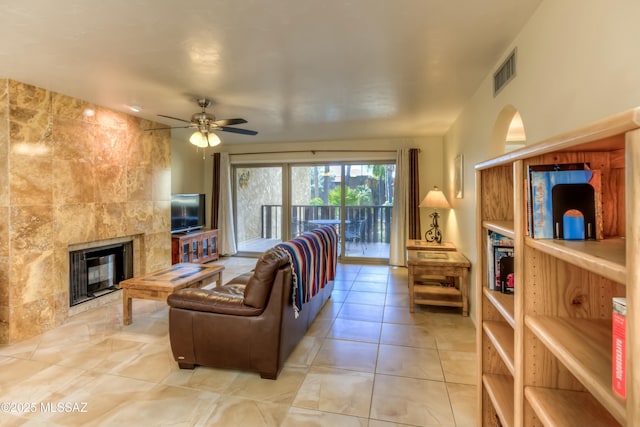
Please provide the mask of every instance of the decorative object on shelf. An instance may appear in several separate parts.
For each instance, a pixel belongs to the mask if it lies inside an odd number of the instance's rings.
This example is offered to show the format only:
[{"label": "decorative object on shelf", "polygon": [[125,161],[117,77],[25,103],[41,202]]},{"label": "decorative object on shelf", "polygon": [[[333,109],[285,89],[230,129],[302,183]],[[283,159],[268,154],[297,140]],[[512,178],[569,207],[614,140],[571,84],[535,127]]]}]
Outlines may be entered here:
[{"label": "decorative object on shelf", "polygon": [[612,383],[613,389],[621,398],[626,398],[626,327],[627,305],[627,299],[623,297],[613,297],[612,328]]},{"label": "decorative object on shelf", "polygon": [[601,240],[603,236],[601,181],[602,177],[600,170],[591,170],[587,163],[572,163],[568,164],[544,165],[529,165],[529,192],[527,201],[529,228],[530,236],[536,238],[550,238],[570,240]]},{"label": "decorative object on shelf", "polygon": [[454,164],[454,190],[455,198],[460,199],[464,198],[464,182],[463,154],[459,154],[455,157]]},{"label": "decorative object on shelf", "polygon": [[425,233],[425,240],[428,242],[437,242],[439,245],[442,241],[442,234],[439,227],[438,221],[439,215],[437,211],[438,208],[445,209],[451,209],[451,206],[442,192],[436,185],[432,190],[430,190],[420,204],[419,207],[428,208],[433,208],[434,212],[430,215],[432,218],[432,223],[430,228]]},{"label": "decorative object on shelf", "polygon": [[[513,261],[514,247],[514,243],[513,239],[492,231],[488,231],[487,246],[487,264],[488,280],[487,285],[490,290],[506,292],[507,291],[513,292],[515,283],[513,273],[509,281],[508,274],[502,276],[500,268],[501,266],[500,261],[502,257],[509,256]],[[501,277],[507,278],[507,286],[510,282],[511,286],[503,287],[501,281]],[[511,262],[511,268],[513,271],[513,262]]]}]

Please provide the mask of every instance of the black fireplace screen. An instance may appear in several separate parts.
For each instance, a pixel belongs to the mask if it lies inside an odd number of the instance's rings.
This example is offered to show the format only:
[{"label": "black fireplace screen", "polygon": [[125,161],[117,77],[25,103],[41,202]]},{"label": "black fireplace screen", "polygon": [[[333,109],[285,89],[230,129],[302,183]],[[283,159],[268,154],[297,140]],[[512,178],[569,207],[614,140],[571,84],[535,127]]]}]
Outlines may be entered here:
[{"label": "black fireplace screen", "polygon": [[131,241],[122,243],[81,250],[70,251],[70,307],[117,290],[116,285],[121,281],[133,277],[133,245]]}]

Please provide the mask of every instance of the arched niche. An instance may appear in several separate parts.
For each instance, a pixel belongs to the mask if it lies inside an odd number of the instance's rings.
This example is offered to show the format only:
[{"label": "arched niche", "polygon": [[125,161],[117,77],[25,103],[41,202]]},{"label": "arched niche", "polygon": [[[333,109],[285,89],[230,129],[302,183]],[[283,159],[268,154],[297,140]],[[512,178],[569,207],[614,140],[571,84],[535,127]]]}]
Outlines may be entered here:
[{"label": "arched niche", "polygon": [[504,107],[498,116],[494,125],[491,142],[491,156],[497,156],[521,147],[526,146],[526,135],[522,119],[517,109],[512,104]]}]

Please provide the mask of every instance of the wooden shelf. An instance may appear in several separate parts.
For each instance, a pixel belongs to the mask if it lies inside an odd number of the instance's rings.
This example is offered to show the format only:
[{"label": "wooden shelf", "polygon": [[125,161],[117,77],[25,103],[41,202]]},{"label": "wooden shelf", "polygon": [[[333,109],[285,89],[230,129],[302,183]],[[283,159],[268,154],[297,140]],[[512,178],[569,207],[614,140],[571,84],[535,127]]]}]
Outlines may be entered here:
[{"label": "wooden shelf", "polygon": [[414,285],[414,303],[420,304],[435,305],[453,307],[462,307],[463,303],[462,298],[462,293],[456,287],[448,286],[426,285]]},{"label": "wooden shelf", "polygon": [[502,359],[505,365],[513,376],[515,372],[514,363],[514,332],[513,328],[504,322],[490,321],[485,321],[483,324],[483,328],[488,337],[491,341]]},{"label": "wooden shelf", "polygon": [[614,427],[621,425],[588,393],[584,392],[534,387],[525,387],[525,396],[536,414],[545,427]]},{"label": "wooden shelf", "polygon": [[500,375],[484,374],[482,377],[483,383],[503,427],[514,427],[514,385],[513,378],[508,376]]},{"label": "wooden shelf", "polygon": [[626,284],[626,262],[625,239],[619,238],[608,239],[597,241],[575,241],[525,238],[525,244],[536,249],[591,272],[595,273],[621,284]]},{"label": "wooden shelf", "polygon": [[[640,369],[630,361],[638,360],[640,330],[640,226],[640,106],[571,131],[502,155],[475,165],[476,191],[476,303],[477,347],[478,420],[485,425],[497,425],[497,416],[506,425],[529,427],[612,425],[633,426],[640,418]],[[596,241],[534,239],[528,236],[531,197],[546,197],[532,194],[527,171],[533,165],[556,165],[587,162],[593,170],[600,170],[598,228],[606,238]],[[612,300],[615,296],[627,299],[626,341],[626,373],[628,393],[626,399],[621,398],[612,390]],[[488,290],[487,284],[493,264],[489,230],[513,239],[515,295]]]},{"label": "wooden shelf", "polygon": [[626,403],[614,393],[611,386],[611,347],[612,337],[610,320],[598,320],[543,316],[525,316],[525,323],[529,328],[545,345],[554,355],[613,416],[622,424],[626,424]]},{"label": "wooden shelf", "polygon": [[483,227],[488,230],[498,233],[506,237],[513,239],[515,237],[514,226],[513,221],[483,221]]},{"label": "wooden shelf", "polygon": [[485,287],[483,291],[485,296],[490,302],[501,314],[512,328],[515,328],[514,305],[514,294],[507,294],[497,291],[492,291]]}]

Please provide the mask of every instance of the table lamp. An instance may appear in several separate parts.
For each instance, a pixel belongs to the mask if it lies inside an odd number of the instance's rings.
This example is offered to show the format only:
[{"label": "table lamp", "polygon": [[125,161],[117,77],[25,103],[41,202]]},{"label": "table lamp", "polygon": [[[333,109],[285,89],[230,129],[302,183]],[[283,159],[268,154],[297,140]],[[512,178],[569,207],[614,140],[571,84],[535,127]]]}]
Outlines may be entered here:
[{"label": "table lamp", "polygon": [[432,220],[431,228],[425,232],[425,240],[428,242],[435,242],[441,245],[442,241],[442,234],[439,227],[438,222],[439,215],[437,211],[438,208],[445,209],[451,209],[451,206],[442,192],[436,185],[432,190],[430,190],[419,205],[422,208],[433,208],[434,212],[431,214]]}]

